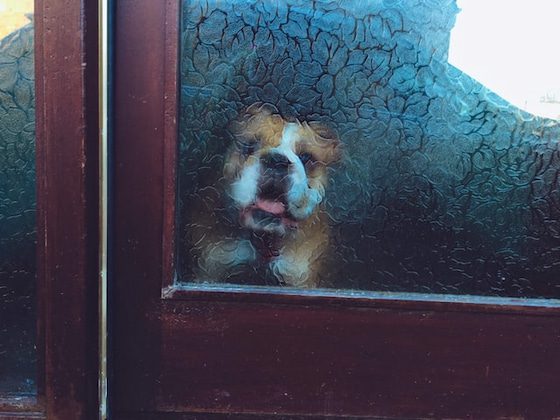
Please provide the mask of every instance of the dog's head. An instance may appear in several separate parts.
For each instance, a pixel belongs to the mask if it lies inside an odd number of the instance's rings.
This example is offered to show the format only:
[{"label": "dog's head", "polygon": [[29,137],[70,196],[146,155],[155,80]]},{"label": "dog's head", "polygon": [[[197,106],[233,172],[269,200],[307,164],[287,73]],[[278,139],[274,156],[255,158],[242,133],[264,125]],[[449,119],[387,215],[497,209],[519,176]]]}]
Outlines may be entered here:
[{"label": "dog's head", "polygon": [[327,167],[340,159],[341,152],[340,143],[335,133],[319,123],[294,121],[288,121],[282,118],[273,106],[257,104],[250,107],[241,120],[234,124],[233,131],[235,141],[226,160],[224,174],[230,185],[230,194],[240,213],[240,221],[243,226],[252,230],[261,231],[282,235],[292,229],[297,229],[299,223],[313,215],[324,198],[327,181]]}]

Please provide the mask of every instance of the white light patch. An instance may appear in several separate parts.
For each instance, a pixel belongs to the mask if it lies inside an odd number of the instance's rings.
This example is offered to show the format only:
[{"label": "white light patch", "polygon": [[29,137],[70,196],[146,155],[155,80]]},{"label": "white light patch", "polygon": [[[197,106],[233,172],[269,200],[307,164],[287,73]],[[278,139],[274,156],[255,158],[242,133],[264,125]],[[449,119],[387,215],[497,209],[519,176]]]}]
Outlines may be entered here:
[{"label": "white light patch", "polygon": [[457,18],[456,26],[451,33],[449,62],[471,76],[514,105],[533,114],[550,118],[560,119],[560,57],[558,53],[560,1],[556,0],[458,0],[458,6],[462,9]]},{"label": "white light patch", "polygon": [[34,4],[33,0],[0,0],[0,39],[1,39],[20,28],[30,23],[30,19],[26,16],[32,14],[34,9]]}]

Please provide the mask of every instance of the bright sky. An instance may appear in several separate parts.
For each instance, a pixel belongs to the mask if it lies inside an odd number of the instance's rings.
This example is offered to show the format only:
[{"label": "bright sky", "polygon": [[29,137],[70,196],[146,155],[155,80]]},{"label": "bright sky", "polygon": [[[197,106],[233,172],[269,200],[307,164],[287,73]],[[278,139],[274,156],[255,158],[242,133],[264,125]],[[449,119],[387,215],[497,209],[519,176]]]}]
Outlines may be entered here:
[{"label": "bright sky", "polygon": [[[480,82],[513,104],[534,114],[560,119],[560,0],[458,0],[458,5],[462,10],[458,16],[456,25],[451,34],[451,42],[449,54],[449,62]],[[543,103],[543,99],[548,93],[549,101],[555,97],[556,104]]]},{"label": "bright sky", "polygon": [[[465,72],[513,104],[534,114],[560,119],[560,0],[457,0],[461,11],[457,18],[456,27],[452,30],[449,57],[449,62]],[[33,0],[0,0],[0,39],[29,22],[25,15],[33,12]]]},{"label": "bright sky", "polygon": [[0,39],[4,38],[7,35],[22,26],[23,26],[30,21],[24,15],[28,13],[33,13],[33,0],[0,0]]}]

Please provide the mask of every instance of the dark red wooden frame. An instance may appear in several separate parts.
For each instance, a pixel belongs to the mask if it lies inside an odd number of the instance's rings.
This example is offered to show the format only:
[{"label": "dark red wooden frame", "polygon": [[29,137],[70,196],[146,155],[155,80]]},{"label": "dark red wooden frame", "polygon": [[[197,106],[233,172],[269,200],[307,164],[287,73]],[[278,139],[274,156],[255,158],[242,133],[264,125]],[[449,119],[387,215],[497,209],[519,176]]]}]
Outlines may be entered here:
[{"label": "dark red wooden frame", "polygon": [[76,420],[97,418],[98,406],[97,384],[98,376],[98,201],[98,95],[97,0],[35,0],[36,165],[38,216],[38,303],[38,390],[37,397],[13,397],[0,399],[0,419],[39,418]]},{"label": "dark red wooden frame", "polygon": [[313,292],[304,294],[248,288],[180,288],[174,286],[174,245],[177,92],[178,1],[122,0],[117,4],[116,23],[115,136],[115,236],[114,357],[115,377],[113,391],[115,419],[151,419],[220,418],[236,414],[243,418],[269,418],[276,416],[349,416],[489,418],[508,417],[547,418],[560,415],[560,334],[560,308],[556,302],[386,294],[354,295]]}]

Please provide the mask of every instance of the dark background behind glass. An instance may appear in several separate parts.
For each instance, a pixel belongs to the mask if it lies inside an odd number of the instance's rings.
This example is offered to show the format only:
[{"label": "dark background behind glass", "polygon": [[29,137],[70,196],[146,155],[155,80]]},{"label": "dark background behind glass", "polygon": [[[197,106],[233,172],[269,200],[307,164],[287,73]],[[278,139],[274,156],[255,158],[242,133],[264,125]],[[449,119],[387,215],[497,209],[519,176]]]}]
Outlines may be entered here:
[{"label": "dark background behind glass", "polygon": [[523,112],[447,62],[450,33],[459,10],[454,0],[322,1],[182,1],[178,267],[181,281],[193,279],[189,225],[197,221],[189,212],[188,202],[201,199],[200,191],[208,187],[209,174],[222,170],[224,154],[232,140],[226,127],[244,108],[256,102],[273,103],[284,116],[324,122],[337,130],[345,147],[345,162],[332,172],[326,202],[331,219],[332,253],[330,275],[322,283],[327,287],[369,290],[531,297],[560,297],[560,258],[559,123]]},{"label": "dark background behind glass", "polygon": [[31,23],[0,39],[0,394],[35,392],[36,360],[36,252],[35,148],[34,144],[35,130],[33,27]]}]

